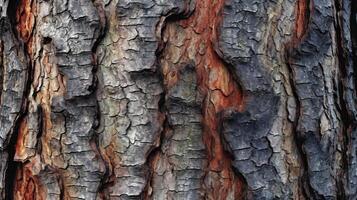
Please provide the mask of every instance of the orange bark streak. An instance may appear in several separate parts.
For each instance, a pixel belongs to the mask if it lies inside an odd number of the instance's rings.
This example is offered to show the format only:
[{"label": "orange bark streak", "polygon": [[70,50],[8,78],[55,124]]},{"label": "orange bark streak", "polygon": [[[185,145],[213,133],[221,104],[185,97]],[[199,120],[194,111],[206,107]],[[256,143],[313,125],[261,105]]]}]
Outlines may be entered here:
[{"label": "orange bark streak", "polygon": [[[51,164],[49,158],[52,153],[49,143],[49,138],[51,135],[52,124],[51,119],[51,101],[54,96],[63,96],[65,89],[65,82],[64,78],[59,72],[53,60],[53,54],[51,44],[43,44],[35,42],[44,40],[38,36],[34,30],[34,26],[36,22],[36,0],[20,0],[19,6],[17,7],[16,14],[16,28],[19,36],[25,44],[28,55],[32,65],[33,79],[32,85],[29,97],[29,108],[40,109],[42,110],[43,119],[43,126],[40,130],[43,128],[42,146],[43,160],[39,159],[39,155],[29,158],[28,161],[23,160],[27,150],[25,147],[27,138],[29,133],[26,117],[21,121],[18,134],[18,138],[16,148],[15,158],[23,163],[19,165],[16,171],[17,178],[15,182],[14,195],[14,199],[38,199],[36,200],[45,199],[45,192],[43,187],[38,179],[38,173],[43,170],[41,166],[45,164]],[[43,48],[42,54],[35,58],[35,54],[34,49]],[[35,62],[36,58],[41,64]]]},{"label": "orange bark streak", "polygon": [[293,40],[293,44],[296,45],[302,40],[306,33],[308,28],[309,18],[310,17],[309,14],[311,5],[310,0],[298,0],[297,5],[295,10],[296,14],[295,31],[295,36]]},{"label": "orange bark streak", "polygon": [[34,17],[35,10],[35,6],[33,6],[33,0],[20,0],[20,2],[16,12],[17,27],[16,27],[18,32],[21,39],[26,43],[28,52],[31,56],[32,52],[32,34],[35,22],[35,15]]},{"label": "orange bark streak", "polygon": [[44,195],[45,193],[43,190],[39,181],[35,174],[39,169],[40,166],[38,164],[39,158],[33,158],[35,159],[31,162],[26,164],[21,164],[18,168],[16,172],[16,177],[14,193],[14,199],[29,200],[44,200],[46,199]]},{"label": "orange bark streak", "polygon": [[21,120],[20,123],[18,130],[18,134],[17,139],[15,150],[15,158],[22,158],[24,157],[26,153],[26,149],[25,145],[26,141],[25,142],[26,138],[24,138],[28,135],[29,131],[28,125],[27,123],[27,119],[25,118]]},{"label": "orange bark streak", "polygon": [[211,177],[214,181],[206,186],[209,199],[226,199],[229,191],[235,191],[235,199],[240,199],[243,187],[242,183],[235,175],[231,167],[231,160],[224,151],[219,130],[221,123],[219,117],[219,113],[226,109],[242,110],[243,103],[242,98],[242,94],[237,84],[234,80],[230,72],[217,54],[214,49],[214,45],[217,41],[217,29],[220,25],[224,0],[214,0],[210,1],[204,0],[197,0],[195,11],[192,16],[187,19],[180,21],[179,24],[168,25],[167,30],[169,42],[177,39],[177,35],[184,31],[185,38],[183,46],[177,47],[178,43],[172,42],[173,47],[168,50],[168,54],[163,61],[163,72],[165,79],[165,85],[170,88],[180,79],[177,74],[179,65],[174,61],[173,57],[178,57],[176,54],[179,54],[179,62],[181,64],[195,62],[199,88],[205,97],[205,101],[203,107],[203,122],[204,130],[203,139],[206,146],[209,162],[208,171],[219,173],[220,178]]}]

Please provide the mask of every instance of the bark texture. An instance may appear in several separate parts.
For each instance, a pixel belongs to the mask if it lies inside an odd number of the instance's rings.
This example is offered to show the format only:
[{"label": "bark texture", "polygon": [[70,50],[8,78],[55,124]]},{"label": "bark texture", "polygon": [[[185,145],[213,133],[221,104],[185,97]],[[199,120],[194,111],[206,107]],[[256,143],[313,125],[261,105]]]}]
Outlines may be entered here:
[{"label": "bark texture", "polygon": [[162,199],[208,199],[213,200],[264,199],[357,199],[357,193],[357,61],[357,2],[353,0],[0,0],[0,199],[37,200]]}]

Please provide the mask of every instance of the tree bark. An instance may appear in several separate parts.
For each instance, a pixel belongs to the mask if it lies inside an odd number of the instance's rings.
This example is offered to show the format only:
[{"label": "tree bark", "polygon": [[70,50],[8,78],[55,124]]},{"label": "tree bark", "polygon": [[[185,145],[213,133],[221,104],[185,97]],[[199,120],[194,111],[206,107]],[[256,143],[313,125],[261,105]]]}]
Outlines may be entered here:
[{"label": "tree bark", "polygon": [[0,199],[38,200],[75,199],[95,200],[104,199],[210,199],[215,200],[248,199],[357,199],[357,98],[356,94],[357,46],[357,3],[353,0],[143,0],[0,0]]}]

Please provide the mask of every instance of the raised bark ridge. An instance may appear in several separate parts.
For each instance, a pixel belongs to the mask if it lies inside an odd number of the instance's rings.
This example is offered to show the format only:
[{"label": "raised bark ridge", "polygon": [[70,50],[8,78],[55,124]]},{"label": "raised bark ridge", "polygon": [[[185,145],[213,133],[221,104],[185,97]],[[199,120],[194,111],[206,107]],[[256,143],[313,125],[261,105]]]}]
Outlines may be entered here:
[{"label": "raised bark ridge", "polygon": [[275,199],[355,199],[357,194],[356,92],[355,73],[357,58],[357,5],[351,0],[279,0],[273,1],[237,0],[0,0],[0,199]]}]

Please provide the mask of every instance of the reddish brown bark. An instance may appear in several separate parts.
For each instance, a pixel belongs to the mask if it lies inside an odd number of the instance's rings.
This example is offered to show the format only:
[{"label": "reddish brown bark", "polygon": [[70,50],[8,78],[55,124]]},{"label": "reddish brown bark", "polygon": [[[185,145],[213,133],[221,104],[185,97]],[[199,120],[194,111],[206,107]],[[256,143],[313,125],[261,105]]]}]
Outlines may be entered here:
[{"label": "reddish brown bark", "polygon": [[160,1],[112,0],[0,0],[0,162],[0,199],[44,200],[49,199],[208,199],[216,200],[247,199],[354,199],[357,191],[356,160],[356,97],[355,80],[357,39],[356,35],[356,7],[351,0],[293,0],[289,1],[213,0],[164,0]]}]

